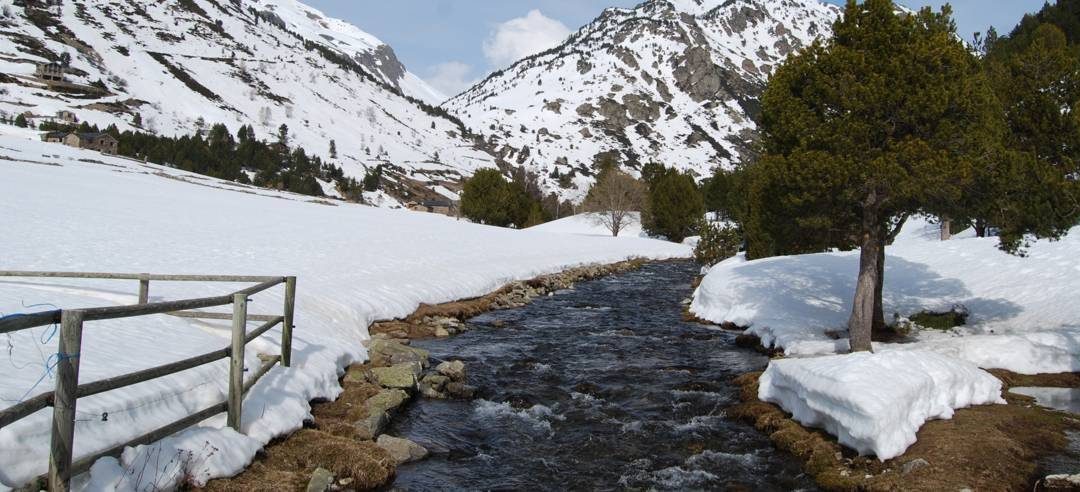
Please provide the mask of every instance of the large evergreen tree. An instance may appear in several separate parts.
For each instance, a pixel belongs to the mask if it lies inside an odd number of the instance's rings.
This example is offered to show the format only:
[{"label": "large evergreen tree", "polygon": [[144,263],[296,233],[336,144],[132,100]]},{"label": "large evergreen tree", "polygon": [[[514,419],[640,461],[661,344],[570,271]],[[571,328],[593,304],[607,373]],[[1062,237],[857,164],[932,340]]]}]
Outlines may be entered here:
[{"label": "large evergreen tree", "polygon": [[842,19],[835,23],[833,39],[813,45],[784,63],[774,74],[763,97],[762,131],[763,157],[748,168],[746,229],[752,256],[840,247],[860,247],[861,253],[853,310],[848,324],[852,351],[870,350],[872,328],[884,325],[881,303],[885,247],[910,215],[920,213],[942,215],[959,211],[979,169],[988,165],[995,145],[1003,135],[999,107],[976,59],[956,36],[949,7],[936,14],[927,7],[915,14],[900,14],[891,0],[848,1]]},{"label": "large evergreen tree", "polygon": [[461,213],[467,218],[478,223],[503,227],[507,227],[513,223],[514,194],[510,185],[498,169],[481,169],[465,182],[461,196]]},{"label": "large evergreen tree", "polygon": [[687,237],[695,234],[705,214],[705,206],[704,199],[693,177],[687,174],[668,169],[655,175],[649,185],[647,204],[643,219],[643,227],[651,235],[664,237],[671,241],[680,242]]}]

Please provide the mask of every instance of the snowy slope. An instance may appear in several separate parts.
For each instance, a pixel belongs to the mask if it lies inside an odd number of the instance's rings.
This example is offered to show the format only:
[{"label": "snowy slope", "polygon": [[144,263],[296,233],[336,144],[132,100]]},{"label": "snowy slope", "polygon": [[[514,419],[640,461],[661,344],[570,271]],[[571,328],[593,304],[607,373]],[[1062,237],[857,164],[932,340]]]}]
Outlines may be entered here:
[{"label": "snowy slope", "polygon": [[[0,72],[13,76],[0,79],[0,110],[12,115],[25,112],[49,118],[61,109],[74,111],[80,119],[103,126],[115,123],[121,130],[132,129],[135,114],[142,116],[142,130],[173,136],[194,134],[204,124],[225,123],[233,133],[243,124],[253,124],[259,138],[271,139],[281,124],[289,125],[292,143],[328,159],[330,140],[336,141],[339,157],[336,161],[348,175],[362,177],[365,170],[384,163],[400,167],[401,174],[424,184],[440,180],[456,181],[480,167],[494,166],[493,156],[477,148],[458,123],[419,103],[437,104],[443,97],[405,69],[389,46],[348,23],[331,18],[295,0],[187,0],[173,3],[148,0],[65,0],[60,6],[44,7],[44,0],[27,0],[24,7],[10,5],[10,0],[0,0],[9,4],[0,18]],[[78,85],[65,91],[49,91],[33,76],[37,63],[59,60],[64,52],[72,57],[67,80]],[[86,85],[101,80],[109,93],[96,93]]]},{"label": "snowy slope", "polygon": [[[527,230],[551,233],[603,236],[611,236],[610,230],[596,220],[593,213],[584,213],[541,224],[530,228]],[[631,221],[620,230],[619,238],[634,237],[646,237],[641,224],[640,213],[633,211]]]},{"label": "snowy slope", "polygon": [[589,167],[598,153],[618,151],[622,162],[632,167],[652,161],[707,176],[717,166],[729,166],[750,155],[755,135],[754,113],[769,73],[791,53],[820,36],[828,35],[840,9],[816,0],[649,0],[633,9],[611,9],[573,35],[560,47],[521,61],[446,102],[444,106],[497,144],[508,158],[541,175],[547,189],[557,191],[563,198],[582,199],[589,182]]},{"label": "snowy slope", "polygon": [[[183,467],[174,462],[180,448],[195,453],[186,470],[199,480],[237,472],[270,438],[299,428],[309,412],[308,401],[318,397],[334,398],[340,390],[336,380],[345,364],[366,358],[362,345],[370,321],[405,316],[422,303],[435,303],[487,293],[509,281],[557,271],[571,265],[622,260],[632,256],[663,258],[689,255],[688,247],[653,240],[559,235],[478,226],[436,215],[347,204],[331,205],[307,197],[228,183],[172,169],[29,140],[33,132],[22,132],[23,138],[0,135],[0,217],[4,217],[4,234],[0,235],[0,269],[76,270],[273,275],[299,275],[294,369],[275,368],[245,401],[244,436],[224,429],[223,416],[155,445],[127,451],[121,463],[105,459],[95,466],[92,489],[100,489],[119,477],[118,467],[137,469],[148,463],[166,470],[153,478],[156,488],[170,488]],[[75,444],[78,455],[122,441],[225,398],[227,366],[220,363],[117,391],[80,400]],[[90,323],[85,330],[81,368],[85,382],[219,349],[228,344],[228,325],[157,317]],[[126,282],[0,280],[0,312],[7,314],[45,309],[31,305],[46,303],[67,307],[134,303],[138,285]],[[0,408],[52,387],[52,379],[43,375],[46,357],[58,349],[46,327],[3,338],[11,345],[0,382]],[[50,413],[46,410],[0,431],[0,490],[18,485],[46,469]],[[154,283],[150,297],[161,300],[222,294],[236,288],[231,285]],[[250,312],[266,313],[282,302],[278,289],[256,296]],[[255,352],[277,353],[279,332],[273,331],[251,346],[247,356],[253,364]]]}]

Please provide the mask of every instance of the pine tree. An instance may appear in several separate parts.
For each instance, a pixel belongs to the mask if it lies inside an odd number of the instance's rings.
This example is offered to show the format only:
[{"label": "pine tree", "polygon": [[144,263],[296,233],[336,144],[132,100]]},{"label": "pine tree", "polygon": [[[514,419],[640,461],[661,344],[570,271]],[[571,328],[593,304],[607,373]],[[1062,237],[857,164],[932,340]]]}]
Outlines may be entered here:
[{"label": "pine tree", "polygon": [[819,42],[787,60],[772,76],[762,101],[763,156],[747,168],[745,227],[751,256],[841,248],[860,247],[861,257],[853,309],[848,325],[852,351],[870,351],[872,329],[885,327],[881,301],[884,272],[884,249],[910,215],[918,213],[955,216],[962,211],[975,174],[991,165],[995,146],[1004,135],[1000,109],[976,59],[956,35],[948,6],[937,14],[926,8],[914,14],[898,15],[891,0],[867,0],[862,3],[848,2],[842,19],[835,23],[833,39]]},{"label": "pine tree", "polygon": [[29,127],[29,122],[24,114],[20,114],[15,117],[14,123],[16,127],[25,128]]},{"label": "pine tree", "polygon": [[649,186],[647,206],[643,218],[644,229],[651,235],[664,237],[671,241],[680,242],[687,237],[694,235],[705,213],[704,199],[692,176],[672,170],[667,170],[655,176]]},{"label": "pine tree", "polygon": [[510,185],[498,169],[481,169],[465,182],[461,196],[461,213],[467,218],[478,223],[502,227],[507,227],[514,223],[515,195]]},{"label": "pine tree", "polygon": [[329,153],[329,157],[332,159],[337,159],[338,156],[337,151],[336,142],[332,139],[330,142]]}]

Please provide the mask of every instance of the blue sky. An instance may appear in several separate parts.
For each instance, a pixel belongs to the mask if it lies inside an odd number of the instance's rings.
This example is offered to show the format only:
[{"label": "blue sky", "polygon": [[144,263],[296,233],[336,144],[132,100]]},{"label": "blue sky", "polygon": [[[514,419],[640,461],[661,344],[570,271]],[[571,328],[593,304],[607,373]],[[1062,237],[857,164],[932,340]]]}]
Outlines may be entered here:
[{"label": "blue sky", "polygon": [[[632,7],[642,0],[306,0],[302,0],[329,15],[347,20],[391,45],[407,68],[450,96],[494,70],[505,67],[518,58],[555,45],[570,32],[590,22],[607,7]],[[975,31],[984,31],[992,25],[1002,32],[1008,32],[1026,12],[1038,11],[1045,0],[951,0],[961,35],[968,39]],[[930,5],[938,9],[945,0],[909,0],[901,3],[913,8]],[[844,0],[827,0],[841,5]]]}]

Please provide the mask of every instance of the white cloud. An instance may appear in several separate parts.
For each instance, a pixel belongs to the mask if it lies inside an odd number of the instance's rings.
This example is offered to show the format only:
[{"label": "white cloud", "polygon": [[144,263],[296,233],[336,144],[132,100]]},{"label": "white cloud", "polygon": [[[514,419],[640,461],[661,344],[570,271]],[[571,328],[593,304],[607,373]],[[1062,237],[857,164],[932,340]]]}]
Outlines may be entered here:
[{"label": "white cloud", "polygon": [[453,61],[436,65],[429,68],[429,76],[424,80],[432,87],[449,97],[453,97],[467,89],[477,82],[475,78],[471,76],[473,70],[471,66],[461,62]]},{"label": "white cloud", "polygon": [[567,38],[571,32],[567,26],[557,20],[546,17],[538,10],[532,10],[526,16],[513,19],[497,25],[483,45],[484,54],[492,66],[500,68],[507,66],[526,56],[532,55],[557,46]]}]

